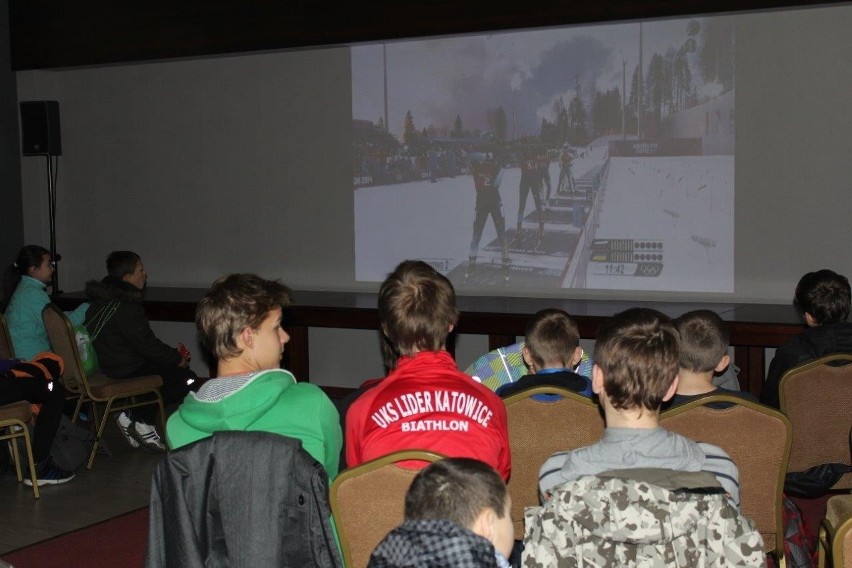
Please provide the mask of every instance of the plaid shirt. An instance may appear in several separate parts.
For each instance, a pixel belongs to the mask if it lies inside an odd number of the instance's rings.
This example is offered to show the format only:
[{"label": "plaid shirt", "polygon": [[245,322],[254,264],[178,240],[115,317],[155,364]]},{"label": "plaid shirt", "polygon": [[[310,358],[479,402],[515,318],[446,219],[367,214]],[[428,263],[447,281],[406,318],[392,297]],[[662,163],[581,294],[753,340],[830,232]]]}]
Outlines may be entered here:
[{"label": "plaid shirt", "polygon": [[389,533],[375,549],[370,559],[369,568],[413,567],[434,568],[444,567],[465,568],[495,568],[499,566],[493,545],[486,539],[447,520],[421,520],[419,521],[407,521]]}]

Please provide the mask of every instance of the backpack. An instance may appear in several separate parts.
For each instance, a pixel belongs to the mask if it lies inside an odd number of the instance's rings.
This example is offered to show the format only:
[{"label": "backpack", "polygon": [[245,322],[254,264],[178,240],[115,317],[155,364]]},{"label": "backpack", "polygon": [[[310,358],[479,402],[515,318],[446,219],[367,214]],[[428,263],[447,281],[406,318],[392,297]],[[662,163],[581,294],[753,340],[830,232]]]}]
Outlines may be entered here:
[{"label": "backpack", "polygon": [[784,533],[784,554],[788,568],[808,568],[816,566],[817,530],[809,525],[806,518],[802,513],[799,507],[785,494],[783,498],[783,506],[782,510]]},{"label": "backpack", "polygon": [[[114,314],[120,304],[117,300],[102,307],[92,318],[89,322],[75,327],[74,332],[80,358],[84,370],[89,374],[99,369],[99,365],[93,343],[103,328]],[[93,326],[94,329],[90,334],[88,326]]]},{"label": "backpack", "polygon": [[[85,463],[88,459],[97,437],[88,429],[71,422],[66,415],[62,415],[50,452],[53,463],[60,468],[73,472]],[[104,440],[101,440],[100,448],[104,447]],[[110,452],[106,447],[105,451]]]}]

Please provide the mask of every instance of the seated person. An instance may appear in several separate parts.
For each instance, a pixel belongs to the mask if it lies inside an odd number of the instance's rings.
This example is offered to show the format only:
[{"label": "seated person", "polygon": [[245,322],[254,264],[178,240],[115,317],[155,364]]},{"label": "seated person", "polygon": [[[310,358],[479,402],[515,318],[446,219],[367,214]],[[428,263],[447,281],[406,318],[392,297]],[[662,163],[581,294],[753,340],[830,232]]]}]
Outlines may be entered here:
[{"label": "seated person", "polygon": [[707,471],[717,478],[735,505],[739,506],[738,469],[729,456],[717,446],[696,442],[658,426],[661,404],[674,396],[678,386],[679,335],[672,321],[666,316],[654,310],[643,308],[633,308],[617,314],[600,326],[596,340],[592,386],[604,410],[606,428],[603,437],[597,443],[571,451],[556,453],[545,462],[540,471],[539,484],[541,493],[547,500],[555,487],[585,475],[594,475],[611,470],[642,468],[662,468],[688,472]]},{"label": "seated person", "polygon": [[[128,251],[114,251],[108,257],[106,263],[108,275],[102,281],[89,281],[86,286],[86,292],[92,303],[86,314],[86,324],[94,337],[93,343],[101,371],[112,379],[124,379],[149,375],[159,375],[162,379],[161,393],[165,405],[180,402],[197,380],[195,373],[188,367],[189,359],[181,354],[178,348],[167,345],[155,335],[146,316],[143,304],[143,293],[147,278],[147,273],[140,257],[135,253]],[[155,428],[156,405],[148,405],[119,413],[116,422],[127,442],[133,447],[142,446],[150,450],[165,451],[165,446]]]},{"label": "seated person", "polygon": [[[46,291],[46,287],[51,284],[55,268],[51,252],[37,245],[26,245],[20,251],[16,260],[6,272],[4,279],[4,292],[2,306],[5,310],[5,314],[16,357],[25,360],[29,360],[39,353],[51,351],[51,346],[42,318],[42,309],[51,301]],[[82,325],[89,303],[84,303],[74,310],[66,313],[74,326]]]},{"label": "seated person", "polygon": [[540,386],[551,386],[563,388],[588,396],[592,395],[591,380],[572,371],[580,362],[583,352],[579,344],[579,332],[577,326],[563,310],[555,309],[545,309],[536,313],[527,325],[523,353],[524,360],[532,372],[522,377],[518,381],[501,386],[495,391],[503,398]]},{"label": "seated person", "polygon": [[289,290],[284,285],[249,274],[231,274],[216,281],[199,304],[196,314],[196,325],[205,344],[218,360],[218,377],[208,381],[195,393],[190,393],[168,421],[166,433],[170,448],[175,449],[225,430],[267,431],[299,439],[308,453],[324,466],[330,480],[336,478],[342,441],[338,415],[331,401],[315,384],[297,382],[290,372],[280,368],[280,361],[289,336],[281,326],[282,308],[290,304]]},{"label": "seated person", "polygon": [[781,379],[788,370],[825,355],[836,353],[852,353],[852,325],[846,321],[850,311],[850,285],[847,278],[830,270],[825,269],[805,274],[800,280],[795,290],[795,303],[802,314],[808,328],[778,348],[770,365],[760,396],[761,402],[775,408],[780,408],[779,388]]},{"label": "seated person", "polygon": [[502,400],[486,387],[459,371],[453,358],[445,349],[447,336],[453,330],[458,317],[453,286],[448,279],[422,261],[403,261],[380,287],[378,308],[382,332],[396,355],[395,366],[384,380],[364,393],[350,406],[346,416],[346,460],[349,467],[398,451],[410,449],[430,450],[448,457],[470,457],[489,463],[507,480],[511,469],[506,410]]},{"label": "seated person", "polygon": [[431,464],[418,473],[408,490],[405,499],[405,521],[385,537],[372,554],[368,566],[372,568],[408,567],[413,566],[438,568],[449,567],[492,567],[509,568],[508,557],[514,545],[514,531],[510,516],[511,502],[507,487],[497,472],[481,461],[465,458],[449,458]]},{"label": "seated person", "polygon": [[[50,452],[59,426],[66,397],[66,391],[59,379],[64,368],[63,360],[57,354],[47,352],[38,354],[29,362],[19,362],[6,368],[0,375],[0,406],[20,401],[26,401],[39,406],[32,437],[32,449],[38,486],[60,484],[74,479],[74,473],[60,468],[54,464],[50,457]],[[31,486],[33,481],[28,477],[24,477],[24,483]]]},{"label": "seated person", "polygon": [[730,364],[730,358],[727,354],[729,339],[729,330],[717,313],[709,310],[695,310],[682,315],[674,321],[680,335],[680,356],[677,391],[665,408],[672,408],[713,394],[725,394],[756,402],[756,398],[750,393],[737,390],[729,390],[716,386],[713,382],[714,374],[723,372]]}]

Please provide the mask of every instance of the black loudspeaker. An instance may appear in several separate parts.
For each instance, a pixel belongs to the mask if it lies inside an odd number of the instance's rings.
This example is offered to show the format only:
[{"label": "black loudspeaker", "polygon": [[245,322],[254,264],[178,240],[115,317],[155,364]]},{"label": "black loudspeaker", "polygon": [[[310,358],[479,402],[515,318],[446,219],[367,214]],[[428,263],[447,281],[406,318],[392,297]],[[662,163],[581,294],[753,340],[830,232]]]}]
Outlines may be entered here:
[{"label": "black loudspeaker", "polygon": [[20,103],[22,139],[22,156],[62,156],[60,129],[59,103],[55,101],[26,101]]}]

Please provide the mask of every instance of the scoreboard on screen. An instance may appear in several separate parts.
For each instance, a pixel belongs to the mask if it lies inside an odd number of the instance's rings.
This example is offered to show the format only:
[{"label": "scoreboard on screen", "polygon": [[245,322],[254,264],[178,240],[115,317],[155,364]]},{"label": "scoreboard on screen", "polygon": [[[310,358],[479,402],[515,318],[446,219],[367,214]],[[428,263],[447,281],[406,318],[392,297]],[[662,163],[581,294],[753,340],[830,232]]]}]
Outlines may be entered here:
[{"label": "scoreboard on screen", "polygon": [[663,268],[664,248],[662,239],[594,239],[591,249],[590,263],[588,268],[591,274],[606,276],[623,276],[654,277],[659,276]]}]

